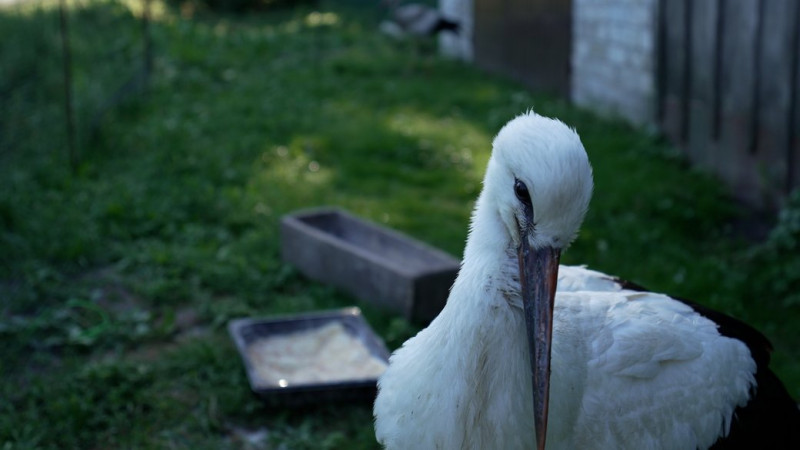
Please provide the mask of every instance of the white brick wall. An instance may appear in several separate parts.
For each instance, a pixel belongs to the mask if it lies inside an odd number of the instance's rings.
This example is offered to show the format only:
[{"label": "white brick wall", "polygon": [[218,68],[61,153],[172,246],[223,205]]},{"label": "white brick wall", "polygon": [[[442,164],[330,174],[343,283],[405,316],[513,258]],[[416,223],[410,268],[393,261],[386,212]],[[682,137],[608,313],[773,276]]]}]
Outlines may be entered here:
[{"label": "white brick wall", "polygon": [[637,124],[648,124],[655,120],[656,83],[655,74],[655,56],[657,0],[573,0],[573,25],[572,78],[571,97],[576,104],[604,113],[621,116]]},{"label": "white brick wall", "polygon": [[[602,113],[620,116],[638,125],[652,124],[655,120],[656,92],[656,36],[658,0],[572,0],[573,38],[571,60],[572,67],[571,98],[574,103]],[[462,25],[461,33],[457,36],[445,32],[440,38],[440,48],[444,54],[468,60],[472,60],[473,0],[439,0],[439,8],[447,16],[458,20]]]}]

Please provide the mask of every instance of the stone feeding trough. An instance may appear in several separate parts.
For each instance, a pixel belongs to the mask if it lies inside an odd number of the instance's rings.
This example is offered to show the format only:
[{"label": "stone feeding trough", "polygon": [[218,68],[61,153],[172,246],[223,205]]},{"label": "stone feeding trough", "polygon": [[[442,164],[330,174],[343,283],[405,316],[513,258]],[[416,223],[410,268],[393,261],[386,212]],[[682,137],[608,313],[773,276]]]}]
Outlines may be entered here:
[{"label": "stone feeding trough", "polygon": [[442,310],[459,269],[460,262],[452,256],[400,233],[360,219],[341,210],[328,208],[297,212],[283,217],[281,223],[282,256],[284,260],[296,266],[308,277],[344,289],[361,300],[402,315],[411,320],[427,323]]},{"label": "stone feeding trough", "polygon": [[287,316],[237,319],[228,323],[228,330],[244,363],[250,386],[254,393],[269,403],[287,406],[300,406],[328,402],[355,401],[373,401],[376,394],[377,379],[388,366],[389,353],[383,342],[374,332],[356,307],[338,310],[314,312]]}]

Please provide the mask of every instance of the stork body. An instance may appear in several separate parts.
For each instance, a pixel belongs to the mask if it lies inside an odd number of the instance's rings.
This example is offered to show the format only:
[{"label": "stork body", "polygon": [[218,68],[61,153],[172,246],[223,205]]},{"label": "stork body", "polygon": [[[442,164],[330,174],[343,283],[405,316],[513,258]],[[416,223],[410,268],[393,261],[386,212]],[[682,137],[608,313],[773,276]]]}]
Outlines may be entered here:
[{"label": "stork body", "polygon": [[[531,353],[525,307],[522,241],[536,249],[564,247],[572,240],[583,217],[591,191],[591,170],[576,134],[562,123],[529,113],[510,122],[497,136],[482,192],[475,207],[462,266],[445,308],[433,322],[394,353],[388,369],[379,381],[379,393],[374,406],[376,438],[388,449],[522,449],[545,445],[534,424],[536,401],[543,402],[531,379]],[[731,318],[664,295],[641,291],[639,287],[581,267],[560,266],[552,317],[549,400],[544,399],[547,449],[664,449],[745,448],[754,442],[766,444],[760,448],[800,448],[800,411],[768,368],[769,343],[758,332]],[[754,406],[761,410],[757,415],[746,412]],[[520,195],[519,182],[528,189]]]}]

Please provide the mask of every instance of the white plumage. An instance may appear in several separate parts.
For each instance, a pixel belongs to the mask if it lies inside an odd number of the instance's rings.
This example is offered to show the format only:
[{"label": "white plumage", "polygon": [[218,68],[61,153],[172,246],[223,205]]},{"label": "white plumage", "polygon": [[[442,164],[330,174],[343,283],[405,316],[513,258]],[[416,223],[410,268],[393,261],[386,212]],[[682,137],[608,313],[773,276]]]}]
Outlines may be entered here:
[{"label": "white plumage", "polygon": [[[482,191],[474,210],[462,267],[444,310],[433,322],[394,353],[389,367],[379,381],[379,393],[374,406],[376,437],[387,449],[510,449],[535,448],[530,355],[520,289],[521,258],[517,249],[525,238],[535,248],[547,246],[559,249],[567,246],[576,235],[591,196],[592,175],[586,154],[576,133],[561,122],[529,112],[511,121],[496,136]],[[580,267],[560,266],[554,308],[547,449],[647,449],[706,448],[728,434],[735,408],[746,405],[755,382],[756,364],[744,342],[721,335],[716,324],[686,304],[661,294],[628,290],[612,277]],[[520,182],[529,189],[533,220],[527,220],[514,186]]]},{"label": "white plumage", "polygon": [[[599,273],[577,267],[561,266],[554,318],[552,376],[548,449],[608,449],[707,448],[727,431],[734,408],[746,404],[756,365],[744,343],[719,335],[715,324],[681,303],[663,295],[622,290],[613,280]],[[502,292],[481,296],[474,308],[446,308],[437,319],[393,355],[390,368],[380,380],[381,392],[375,404],[377,438],[388,448],[497,449],[533,448],[534,437],[528,352],[521,310],[509,304]]]}]

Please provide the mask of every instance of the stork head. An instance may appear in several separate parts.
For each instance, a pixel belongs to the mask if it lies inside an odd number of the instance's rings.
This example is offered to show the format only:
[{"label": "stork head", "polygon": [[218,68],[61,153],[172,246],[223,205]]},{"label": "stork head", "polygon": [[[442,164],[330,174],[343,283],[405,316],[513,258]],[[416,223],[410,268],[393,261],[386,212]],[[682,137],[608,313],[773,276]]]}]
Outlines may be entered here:
[{"label": "stork head", "polygon": [[484,182],[485,201],[494,206],[508,234],[506,243],[516,249],[519,263],[520,287],[531,359],[535,427],[538,447],[544,449],[547,422],[553,309],[560,253],[575,237],[588,207],[593,187],[592,172],[586,153],[577,133],[562,122],[529,112],[512,120],[501,129],[495,139]]},{"label": "stork head", "polygon": [[576,235],[587,209],[593,188],[592,171],[585,151],[578,135],[562,122],[528,112],[508,122],[498,133],[493,143],[493,150],[484,180],[484,189],[506,227],[510,239],[517,247],[526,239],[532,248],[546,248],[562,249],[570,244]]}]

